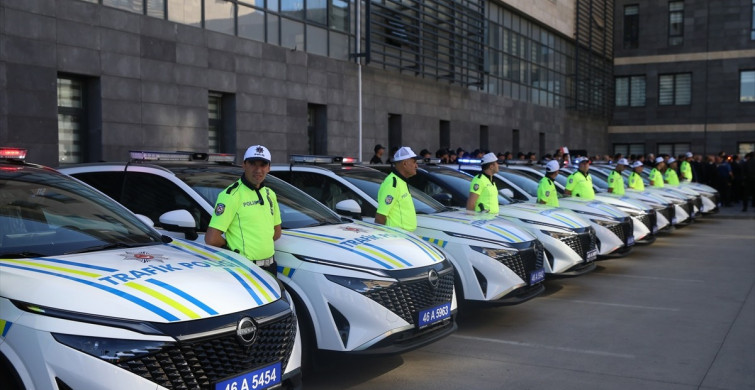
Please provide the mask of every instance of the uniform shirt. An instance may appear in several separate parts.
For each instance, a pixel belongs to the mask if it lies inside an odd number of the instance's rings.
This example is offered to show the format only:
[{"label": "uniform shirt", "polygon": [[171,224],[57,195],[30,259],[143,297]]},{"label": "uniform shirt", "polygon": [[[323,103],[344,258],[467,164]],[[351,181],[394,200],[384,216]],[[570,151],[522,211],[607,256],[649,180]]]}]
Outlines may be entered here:
[{"label": "uniform shirt", "polygon": [[475,175],[470,184],[470,192],[478,195],[477,203],[475,206],[475,211],[482,211],[494,214],[498,214],[499,210],[497,186],[484,173],[480,173]]},{"label": "uniform shirt", "polygon": [[693,176],[691,164],[686,160],[681,162],[680,168],[681,178],[679,178],[683,181],[691,181]]},{"label": "uniform shirt", "polygon": [[622,176],[619,172],[614,170],[609,174],[608,181],[609,187],[612,188],[612,193],[619,195],[624,195],[625,193],[624,181]]},{"label": "uniform shirt", "polygon": [[386,225],[401,228],[408,231],[415,231],[417,226],[414,204],[405,179],[395,171],[388,175],[379,188],[377,201],[378,203],[377,213],[381,214],[386,216]]},{"label": "uniform shirt", "polygon": [[556,188],[552,180],[547,177],[543,177],[540,181],[538,186],[537,193],[537,201],[542,202],[547,205],[557,207],[559,206],[559,203],[557,195]]},{"label": "uniform shirt", "polygon": [[654,168],[653,168],[650,173],[648,178],[652,186],[660,188],[664,187],[664,183],[662,175],[658,169]]},{"label": "uniform shirt", "polygon": [[672,186],[678,186],[680,182],[677,174],[675,170],[668,168],[664,173],[664,179],[666,183]]},{"label": "uniform shirt", "polygon": [[275,226],[281,224],[280,212],[276,195],[273,190],[263,185],[257,190],[243,177],[219,193],[214,213],[208,226],[224,232],[228,248],[238,252],[251,260],[262,260],[274,256],[274,237]]},{"label": "uniform shirt", "polygon": [[568,177],[566,188],[567,190],[571,191],[572,196],[578,197],[589,200],[594,199],[595,195],[592,182],[592,178],[589,174],[585,174],[581,171],[577,170]]},{"label": "uniform shirt", "polygon": [[639,191],[644,191],[645,187],[644,183],[642,179],[641,175],[633,171],[630,175],[629,180],[628,187],[634,190]]}]

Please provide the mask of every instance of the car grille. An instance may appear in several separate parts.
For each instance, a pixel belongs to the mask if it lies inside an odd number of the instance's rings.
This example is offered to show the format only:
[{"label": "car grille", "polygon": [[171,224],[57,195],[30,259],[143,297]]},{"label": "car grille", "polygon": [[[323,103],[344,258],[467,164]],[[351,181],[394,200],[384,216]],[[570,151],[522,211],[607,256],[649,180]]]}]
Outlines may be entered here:
[{"label": "car grille", "polygon": [[631,219],[627,222],[623,222],[608,226],[609,230],[618,236],[621,241],[626,244],[629,236],[633,235],[633,228],[632,224]]},{"label": "car grille", "polygon": [[695,197],[694,204],[698,209],[698,210],[702,210],[703,207],[702,196],[699,195]]},{"label": "car grille", "polygon": [[417,319],[417,313],[421,310],[452,301],[454,282],[454,272],[451,270],[439,273],[439,285],[434,288],[425,278],[406,281],[400,281],[392,286],[387,288],[378,288],[362,293],[367,297],[378,303],[397,315],[412,325],[416,325]]},{"label": "car grille", "polygon": [[542,245],[538,242],[532,247],[518,250],[518,251],[507,256],[497,258],[497,260],[518,275],[523,281],[528,282],[530,273],[535,270],[543,267],[543,252]]},{"label": "car grille", "polygon": [[681,204],[682,209],[691,217],[693,216],[693,201],[691,200],[689,200],[682,205]]},{"label": "car grille", "polygon": [[642,215],[639,219],[651,232],[653,231],[653,227],[656,225],[657,221],[656,211],[652,209],[652,211],[646,214]]},{"label": "car grille", "polygon": [[258,326],[256,339],[252,345],[244,346],[238,341],[235,331],[196,341],[180,342],[174,346],[162,349],[157,353],[130,360],[116,363],[122,368],[164,387],[174,389],[209,389],[211,384],[231,376],[241,374],[256,368],[280,361],[284,372],[294,344],[296,332],[296,318],[292,313],[273,322]]},{"label": "car grille", "polygon": [[567,245],[575,252],[584,260],[588,259],[587,258],[587,252],[595,247],[595,240],[594,233],[585,231],[587,232],[578,234],[574,236],[562,239],[560,240]]},{"label": "car grille", "polygon": [[659,214],[660,213],[671,223],[675,215],[675,208],[673,204],[670,205],[663,209],[659,210]]}]

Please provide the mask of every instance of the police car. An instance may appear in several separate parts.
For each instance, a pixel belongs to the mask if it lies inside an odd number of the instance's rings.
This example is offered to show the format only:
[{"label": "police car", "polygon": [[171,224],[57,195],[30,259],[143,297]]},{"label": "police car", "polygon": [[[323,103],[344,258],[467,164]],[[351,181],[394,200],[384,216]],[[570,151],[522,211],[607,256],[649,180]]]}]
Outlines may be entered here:
[{"label": "police car", "polygon": [[[539,204],[519,202],[499,193],[499,216],[534,235],[544,246],[547,259],[544,263],[546,273],[561,276],[571,276],[583,274],[596,268],[594,261],[598,256],[597,241],[593,228],[583,219],[571,212]],[[472,175],[453,168],[458,166],[438,166],[439,160],[429,159],[420,164],[416,175],[407,180],[408,184],[442,201],[447,205],[466,209]],[[480,160],[464,160],[462,167],[471,172],[480,172]],[[377,166],[369,165],[384,172],[390,172],[392,166],[388,165]]]},{"label": "police car", "polygon": [[[597,194],[593,200],[587,200],[576,197],[565,197],[558,200],[561,202],[566,199],[571,202],[580,202],[592,208],[609,207],[619,211],[624,214],[629,216],[632,221],[630,234],[626,236],[627,247],[633,245],[637,242],[644,240],[648,243],[652,242],[652,231],[654,223],[655,214],[655,210],[640,202],[630,199],[625,199]],[[545,168],[541,166],[527,165],[515,165],[511,167],[531,176],[538,181],[545,175]],[[556,177],[554,183],[559,194],[563,194],[569,174],[574,171],[574,168],[562,168]]]},{"label": "police car", "polygon": [[[278,276],[292,296],[296,307],[305,348],[305,363],[311,363],[316,349],[339,352],[371,354],[403,352],[432,342],[448,335],[456,329],[455,316],[457,310],[454,292],[454,269],[441,251],[414,236],[397,230],[359,221],[346,221],[301,191],[269,174],[264,184],[276,192],[282,220],[282,237],[275,242]],[[233,164],[234,156],[200,153],[134,152],[130,163],[86,164],[60,169],[96,187],[134,211],[148,216],[167,234],[194,239],[198,243],[202,243],[218,194],[242,175],[242,168]]]},{"label": "police car", "polygon": [[[456,268],[458,286],[457,291],[465,300],[494,304],[519,304],[541,294],[545,289],[542,283],[545,275],[543,246],[535,237],[505,220],[496,216],[469,215],[465,212],[447,208],[423,193],[410,187],[417,215],[416,235],[446,252]],[[272,165],[271,173],[293,184],[332,209],[358,219],[373,222],[378,205],[376,199],[380,186],[387,174],[370,168],[350,165],[339,157],[319,156],[292,156],[290,165]]]},{"label": "police car", "polygon": [[[633,222],[629,216],[616,208],[599,202],[592,203],[564,198],[560,198],[559,203],[560,209],[568,210],[577,214],[592,226],[597,238],[599,255],[605,257],[614,257],[623,255],[629,252],[633,243],[630,239],[633,229]],[[534,203],[537,199],[538,180],[518,170],[502,167],[494,177],[498,189],[512,191],[513,198]]]},{"label": "police car", "polygon": [[0,389],[150,389],[197,388],[219,390],[248,388],[260,389],[301,386],[300,347],[296,316],[282,287],[273,277],[236,253],[161,235],[140,218],[96,190],[52,169],[23,162],[24,149],[0,149],[0,348]]},{"label": "police car", "polygon": [[718,191],[707,185],[696,183],[682,183],[678,186],[672,186],[667,184],[661,188],[651,187],[647,179],[651,170],[645,169],[641,174],[646,182],[646,190],[652,191],[658,193],[662,196],[667,195],[681,197],[691,201],[692,205],[692,209],[690,215],[693,219],[702,214],[709,214],[719,212],[718,203],[720,199]]}]

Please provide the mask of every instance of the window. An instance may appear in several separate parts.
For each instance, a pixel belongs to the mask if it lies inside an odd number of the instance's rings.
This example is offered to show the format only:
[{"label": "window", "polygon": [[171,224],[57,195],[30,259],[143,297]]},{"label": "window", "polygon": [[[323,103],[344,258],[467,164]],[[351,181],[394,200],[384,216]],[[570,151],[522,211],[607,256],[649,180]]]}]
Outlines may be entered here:
[{"label": "window", "polygon": [[641,143],[635,143],[623,144],[619,143],[614,145],[613,149],[615,154],[620,153],[624,156],[628,158],[632,155],[639,156],[645,154],[645,145]]},{"label": "window", "polygon": [[646,96],[645,94],[646,86],[645,75],[642,76],[635,76],[617,77],[615,80],[615,103],[617,107],[625,107],[629,106],[634,107],[645,107]]},{"label": "window", "polygon": [[684,154],[690,150],[690,143],[659,143],[657,146],[657,155],[663,155],[678,156]]},{"label": "window", "polygon": [[202,6],[201,2],[189,0],[168,0],[168,20],[197,27],[201,27],[202,23]]},{"label": "window", "polygon": [[310,154],[323,155],[327,155],[327,106],[316,104],[308,104],[308,151]]},{"label": "window", "polygon": [[681,74],[661,75],[659,77],[659,105],[691,105],[691,73],[679,73]]},{"label": "window", "polygon": [[752,4],[751,23],[751,40],[755,40],[755,0],[752,0]]},{"label": "window", "polygon": [[634,4],[632,5],[628,5],[624,7],[624,26],[623,47],[629,49],[638,48],[639,34],[639,5]]},{"label": "window", "polygon": [[755,103],[755,70],[747,70],[743,71],[740,71],[740,102],[747,103]]},{"label": "window", "polygon": [[744,156],[748,153],[755,152],[755,142],[739,142],[738,145],[737,152],[740,156]]},{"label": "window", "polygon": [[122,9],[133,12],[138,13],[143,13],[143,4],[142,0],[103,0],[102,3],[104,5]]},{"label": "window", "polygon": [[444,120],[440,120],[439,125],[439,142],[441,147],[449,148],[451,145],[451,134],[450,121]]},{"label": "window", "polygon": [[83,79],[72,76],[59,76],[57,80],[58,129],[58,143],[59,147],[58,158],[60,163],[77,163],[84,162],[86,155],[86,145],[87,121],[85,83]]},{"label": "window", "polygon": [[684,1],[669,1],[669,19],[668,42],[669,46],[677,46],[683,44],[684,24]]},{"label": "window", "polygon": [[208,111],[208,151],[211,153],[216,153],[222,151],[222,135],[223,131],[222,120],[222,95],[217,93],[210,92],[209,96]]},{"label": "window", "polygon": [[204,0],[204,8],[205,28],[210,30],[232,35],[235,33],[234,19],[236,10],[235,9],[235,4],[224,0]]}]

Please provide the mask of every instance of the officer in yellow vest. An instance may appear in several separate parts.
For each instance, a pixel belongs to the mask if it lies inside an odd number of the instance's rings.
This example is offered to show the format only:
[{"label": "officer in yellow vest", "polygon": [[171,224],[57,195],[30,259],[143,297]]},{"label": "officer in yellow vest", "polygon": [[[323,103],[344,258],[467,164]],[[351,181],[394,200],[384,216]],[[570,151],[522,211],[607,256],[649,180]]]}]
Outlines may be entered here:
[{"label": "officer in yellow vest", "polygon": [[578,157],[575,162],[578,164],[578,170],[573,173],[568,177],[565,189],[565,194],[568,196],[573,196],[588,200],[594,199],[595,195],[591,175],[590,177],[589,170],[590,160],[586,157]]},{"label": "officer in yellow vest", "polygon": [[683,182],[691,182],[693,179],[692,165],[691,167],[690,161],[694,155],[690,152],[686,152],[685,157],[680,164],[680,180]]},{"label": "officer in yellow vest", "polygon": [[551,206],[558,207],[559,203],[555,185],[553,181],[558,174],[560,167],[559,162],[555,160],[551,160],[546,164],[544,177],[540,180],[537,191],[537,203],[544,204]]},{"label": "officer in yellow vest", "polygon": [[231,249],[243,255],[268,272],[275,276],[277,272],[277,266],[274,259],[274,243],[281,235],[281,217],[276,195],[272,190],[264,185],[265,178],[270,169],[271,156],[266,146],[256,145],[248,148],[244,156],[243,168],[244,172],[240,179],[229,186],[218,195],[215,209],[205,236],[205,242],[209,245]]},{"label": "officer in yellow vest", "polygon": [[625,185],[622,173],[626,168],[629,164],[626,158],[622,158],[618,160],[614,169],[608,176],[608,192],[618,195],[625,195]]},{"label": "officer in yellow vest", "polygon": [[650,181],[650,185],[654,187],[660,188],[664,187],[664,183],[663,178],[661,171],[665,165],[664,158],[660,156],[655,159],[655,165],[652,169],[649,175],[648,180]]},{"label": "officer in yellow vest", "polygon": [[679,186],[680,181],[676,172],[676,168],[677,162],[673,157],[669,157],[667,162],[667,166],[663,173],[664,182],[671,186]]},{"label": "officer in yellow vest", "polygon": [[497,185],[493,182],[493,175],[499,171],[498,158],[494,153],[487,153],[482,157],[481,162],[482,172],[474,176],[470,184],[469,194],[466,209],[470,211],[484,212],[497,215],[499,210]]},{"label": "officer in yellow vest", "polygon": [[632,162],[631,166],[633,170],[629,177],[628,184],[628,188],[637,191],[641,192],[645,190],[645,186],[641,174],[644,168],[644,164],[640,160]]},{"label": "officer in yellow vest", "polygon": [[419,157],[408,147],[401,147],[395,153],[392,160],[393,166],[393,170],[384,180],[379,189],[377,198],[378,206],[375,218],[375,223],[401,228],[410,232],[416,230],[417,225],[416,214],[412,198],[406,180],[416,174],[417,170],[417,164],[416,159]]}]

